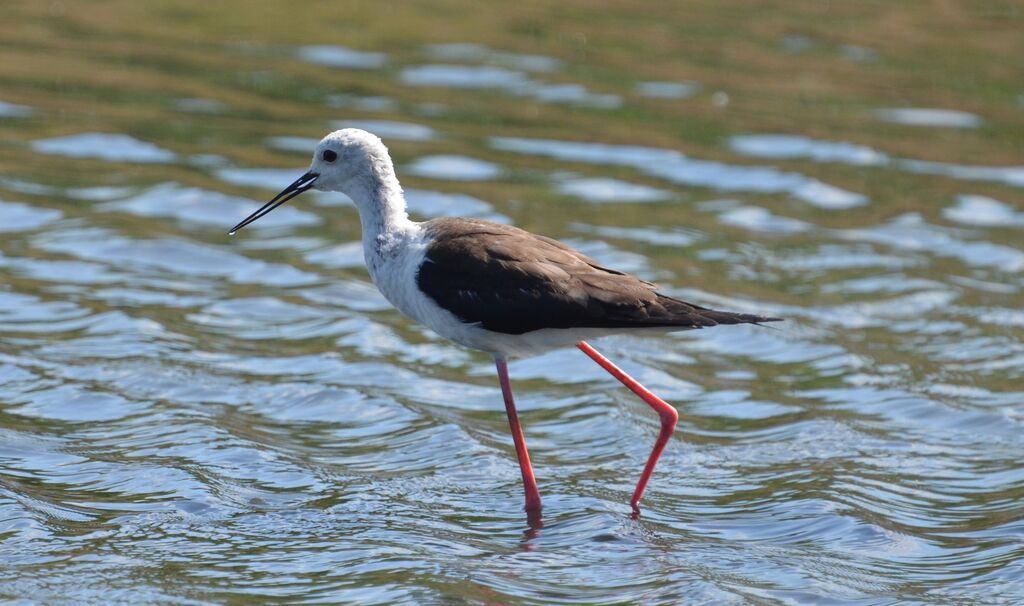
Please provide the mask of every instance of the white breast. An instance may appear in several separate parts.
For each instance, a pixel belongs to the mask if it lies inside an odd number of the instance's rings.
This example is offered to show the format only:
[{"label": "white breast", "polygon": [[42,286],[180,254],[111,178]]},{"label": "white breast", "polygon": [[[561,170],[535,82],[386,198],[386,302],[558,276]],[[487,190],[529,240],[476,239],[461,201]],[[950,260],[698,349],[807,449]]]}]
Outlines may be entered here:
[{"label": "white breast", "polygon": [[406,232],[381,235],[371,239],[364,239],[364,256],[367,268],[374,283],[391,304],[410,317],[420,320],[416,311],[418,304],[416,300],[417,295],[422,296],[416,285],[416,276],[425,254],[421,231],[417,229]]},{"label": "white breast", "polygon": [[416,225],[415,229],[391,234],[368,241],[364,238],[364,255],[368,270],[374,283],[389,302],[405,315],[421,323],[440,335],[465,346],[483,349],[479,333],[489,333],[474,325],[465,323],[453,314],[439,306],[418,288],[417,275],[425,258],[426,244],[423,232]]}]

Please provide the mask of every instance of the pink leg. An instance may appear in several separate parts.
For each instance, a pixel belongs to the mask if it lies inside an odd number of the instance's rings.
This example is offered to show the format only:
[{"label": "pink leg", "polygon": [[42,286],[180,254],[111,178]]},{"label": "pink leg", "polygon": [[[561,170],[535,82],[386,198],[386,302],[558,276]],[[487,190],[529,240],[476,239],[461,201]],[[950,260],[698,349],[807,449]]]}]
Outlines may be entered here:
[{"label": "pink leg", "polygon": [[639,502],[657,463],[675,428],[678,418],[678,412],[670,405],[650,391],[619,368],[586,342],[579,341],[577,347],[649,405],[659,414],[661,421],[661,430],[635,489],[630,502],[635,512],[639,513]]},{"label": "pink leg", "polygon": [[525,511],[530,512],[540,511],[541,506],[540,497],[522,430],[518,418],[509,378],[507,363],[504,358],[495,358],[496,365],[509,423],[521,470],[525,493]]}]

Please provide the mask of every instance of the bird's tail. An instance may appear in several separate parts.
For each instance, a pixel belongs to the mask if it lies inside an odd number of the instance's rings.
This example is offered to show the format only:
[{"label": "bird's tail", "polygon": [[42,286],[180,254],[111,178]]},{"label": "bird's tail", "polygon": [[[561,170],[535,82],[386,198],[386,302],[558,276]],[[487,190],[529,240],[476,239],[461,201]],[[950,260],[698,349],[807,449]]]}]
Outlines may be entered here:
[{"label": "bird's tail", "polygon": [[694,306],[698,313],[703,316],[712,319],[718,324],[740,324],[745,323],[756,324],[785,321],[781,318],[742,313],[730,312],[715,310],[698,306]]},{"label": "bird's tail", "polygon": [[658,298],[670,311],[678,313],[692,319],[697,319],[698,327],[713,326],[717,325],[752,324],[760,325],[764,323],[783,321],[782,318],[743,313],[730,312],[711,309],[662,295]]}]

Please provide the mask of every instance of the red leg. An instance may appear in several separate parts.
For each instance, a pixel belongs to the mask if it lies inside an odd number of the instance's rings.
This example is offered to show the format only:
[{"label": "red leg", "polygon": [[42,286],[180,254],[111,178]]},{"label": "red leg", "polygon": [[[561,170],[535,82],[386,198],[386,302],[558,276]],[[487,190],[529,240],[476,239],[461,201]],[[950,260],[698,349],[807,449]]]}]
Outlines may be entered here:
[{"label": "red leg", "polygon": [[650,391],[615,365],[585,341],[580,341],[576,346],[605,370],[611,374],[656,411],[659,415],[661,420],[661,430],[633,494],[630,502],[635,512],[639,513],[639,502],[657,463],[675,428],[678,418],[678,412],[670,405]]},{"label": "red leg", "polygon": [[509,378],[507,363],[504,358],[495,358],[496,365],[509,423],[521,470],[525,493],[525,510],[529,512],[539,511],[541,507],[540,497],[522,430],[518,418]]}]

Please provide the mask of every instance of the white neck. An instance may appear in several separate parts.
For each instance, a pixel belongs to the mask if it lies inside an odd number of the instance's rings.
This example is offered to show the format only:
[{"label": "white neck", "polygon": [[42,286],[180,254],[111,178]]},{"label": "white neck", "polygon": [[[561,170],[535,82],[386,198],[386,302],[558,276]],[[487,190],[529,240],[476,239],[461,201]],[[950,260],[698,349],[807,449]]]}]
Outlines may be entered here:
[{"label": "white neck", "polygon": [[344,192],[353,200],[359,212],[362,229],[362,240],[367,261],[373,255],[381,256],[400,240],[418,227],[418,223],[410,221],[406,209],[406,202],[399,182],[390,166],[376,166],[373,170],[352,179],[345,184]]}]

